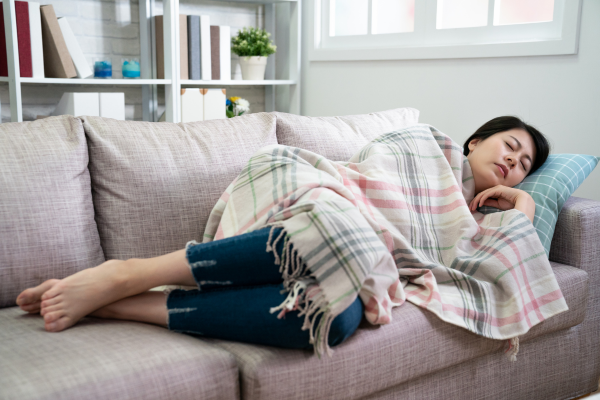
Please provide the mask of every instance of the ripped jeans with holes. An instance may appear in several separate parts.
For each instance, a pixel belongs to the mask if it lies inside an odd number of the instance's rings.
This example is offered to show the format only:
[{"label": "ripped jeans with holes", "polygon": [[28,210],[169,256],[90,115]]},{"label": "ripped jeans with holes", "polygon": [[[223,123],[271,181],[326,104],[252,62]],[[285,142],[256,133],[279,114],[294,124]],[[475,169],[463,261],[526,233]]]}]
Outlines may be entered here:
[{"label": "ripped jeans with holes", "polygon": [[[186,247],[186,257],[199,289],[193,290],[175,289],[167,296],[168,326],[170,330],[198,336],[295,349],[312,349],[308,330],[301,330],[305,318],[298,315],[299,311],[292,311],[285,314],[284,318],[279,319],[277,313],[271,314],[270,309],[281,304],[287,298],[287,293],[283,291],[283,280],[273,253],[265,250],[271,227],[216,241],[198,244],[192,241]],[[345,341],[357,328],[363,315],[364,306],[358,297],[346,310],[334,319],[329,333],[328,344],[333,347]],[[274,248],[280,256],[283,250],[283,239]],[[282,228],[276,228],[275,236]]]}]

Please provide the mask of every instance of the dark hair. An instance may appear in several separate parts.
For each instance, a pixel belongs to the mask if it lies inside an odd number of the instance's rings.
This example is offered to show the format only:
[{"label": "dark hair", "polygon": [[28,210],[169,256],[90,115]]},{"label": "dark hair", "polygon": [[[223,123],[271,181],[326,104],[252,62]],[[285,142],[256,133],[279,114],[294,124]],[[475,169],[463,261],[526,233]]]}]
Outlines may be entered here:
[{"label": "dark hair", "polygon": [[470,151],[468,145],[474,139],[480,139],[482,141],[495,134],[513,129],[522,129],[528,132],[532,138],[536,149],[536,156],[528,175],[536,171],[546,160],[550,152],[550,144],[544,135],[532,126],[527,124],[517,117],[511,116],[502,116],[492,119],[484,124],[466,140],[463,146],[464,150],[464,155],[467,157]]}]

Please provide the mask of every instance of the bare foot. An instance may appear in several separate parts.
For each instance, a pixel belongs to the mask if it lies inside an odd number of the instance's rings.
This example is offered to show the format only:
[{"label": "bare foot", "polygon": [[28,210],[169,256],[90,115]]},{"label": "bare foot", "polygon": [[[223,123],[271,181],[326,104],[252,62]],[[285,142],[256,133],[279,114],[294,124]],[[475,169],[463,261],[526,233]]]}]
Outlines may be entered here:
[{"label": "bare foot", "polygon": [[37,286],[33,288],[29,288],[20,293],[16,300],[17,305],[24,311],[26,311],[32,314],[39,313],[41,309],[41,299],[42,295],[59,281],[58,279],[50,279]]},{"label": "bare foot", "polygon": [[68,328],[87,315],[100,308],[130,295],[126,286],[127,281],[125,261],[115,260],[110,260],[96,267],[83,270],[53,284],[41,297],[41,314],[44,318],[46,331],[57,332]]}]

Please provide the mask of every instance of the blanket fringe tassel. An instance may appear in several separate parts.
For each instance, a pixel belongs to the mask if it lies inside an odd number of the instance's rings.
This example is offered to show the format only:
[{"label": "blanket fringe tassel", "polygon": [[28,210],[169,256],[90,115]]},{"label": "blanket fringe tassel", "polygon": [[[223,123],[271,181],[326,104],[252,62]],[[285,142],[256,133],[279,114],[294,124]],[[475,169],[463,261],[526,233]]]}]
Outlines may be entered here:
[{"label": "blanket fringe tassel", "polygon": [[[285,318],[285,314],[290,311],[299,310],[298,316],[304,316],[303,330],[309,330],[310,340],[316,354],[320,358],[321,354],[326,353],[330,356],[334,353],[328,345],[329,331],[334,318],[332,314],[327,300],[321,291],[315,279],[308,276],[306,267],[302,262],[297,250],[292,248],[285,229],[275,238],[273,234],[276,228],[280,228],[282,224],[273,224],[267,241],[266,252],[273,252],[275,259],[275,264],[280,265],[280,270],[288,296],[279,306],[270,309],[271,314],[279,310],[278,319]],[[276,251],[277,245],[283,237],[284,243],[281,259]],[[317,323],[319,316],[321,317]]]},{"label": "blanket fringe tassel", "polygon": [[516,357],[519,351],[519,337],[515,337],[508,340],[508,348],[505,352],[506,356],[508,357],[511,362],[516,362],[517,358],[518,357]]}]

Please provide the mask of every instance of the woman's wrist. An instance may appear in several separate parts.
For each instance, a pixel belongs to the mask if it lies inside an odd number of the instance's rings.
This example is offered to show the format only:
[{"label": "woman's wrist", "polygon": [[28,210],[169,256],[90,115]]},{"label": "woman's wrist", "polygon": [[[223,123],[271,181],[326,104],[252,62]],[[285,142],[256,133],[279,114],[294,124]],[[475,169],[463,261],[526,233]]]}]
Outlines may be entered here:
[{"label": "woman's wrist", "polygon": [[523,193],[520,193],[516,200],[514,208],[526,214],[529,219],[533,224],[535,213],[535,203],[533,199],[527,192],[521,191]]}]

